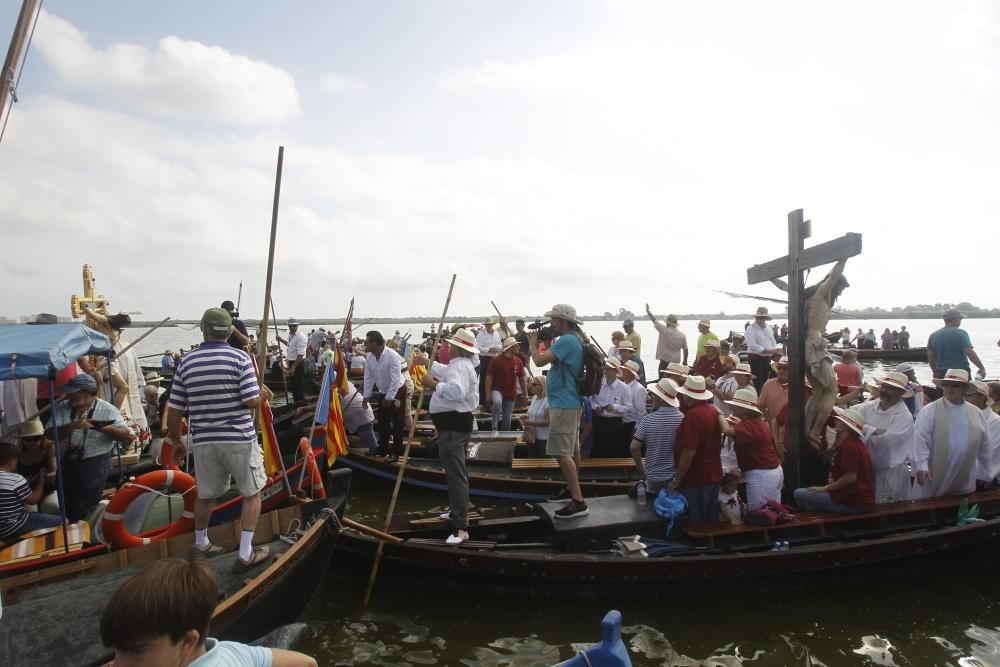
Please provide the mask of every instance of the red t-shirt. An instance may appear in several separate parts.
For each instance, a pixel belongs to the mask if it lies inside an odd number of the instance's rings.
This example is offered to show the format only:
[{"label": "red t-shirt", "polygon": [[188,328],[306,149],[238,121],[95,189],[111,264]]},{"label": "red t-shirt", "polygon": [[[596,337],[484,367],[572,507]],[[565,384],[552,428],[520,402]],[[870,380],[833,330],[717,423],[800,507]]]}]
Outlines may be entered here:
[{"label": "red t-shirt", "polygon": [[855,484],[846,488],[830,492],[831,499],[842,505],[871,507],[875,504],[874,483],[874,477],[869,453],[867,447],[856,437],[850,436],[839,445],[833,457],[831,468],[832,480],[836,481],[845,474],[851,472],[855,473],[857,477]]},{"label": "red t-shirt", "polygon": [[734,426],[734,447],[740,470],[745,471],[759,469],[773,469],[781,465],[774,448],[769,425],[760,417],[745,420]]},{"label": "red t-shirt", "polygon": [[710,401],[703,401],[688,410],[677,431],[674,452],[675,465],[679,465],[684,448],[694,450],[695,454],[690,467],[681,482],[681,486],[688,487],[721,482],[723,474],[720,454],[721,450],[721,433],[717,419],[718,414]]},{"label": "red t-shirt", "polygon": [[837,363],[832,367],[837,377],[839,391],[842,393],[846,392],[851,387],[861,386],[863,379],[861,366],[855,364]]},{"label": "red t-shirt", "polygon": [[491,389],[499,391],[505,400],[516,400],[516,387],[519,379],[523,373],[523,362],[516,355],[509,358],[502,354],[493,358],[487,370],[487,376],[491,378]]},{"label": "red t-shirt", "polygon": [[704,355],[699,358],[694,367],[692,374],[702,376],[706,378],[710,376],[717,378],[721,377],[726,374],[719,355],[710,360]]}]

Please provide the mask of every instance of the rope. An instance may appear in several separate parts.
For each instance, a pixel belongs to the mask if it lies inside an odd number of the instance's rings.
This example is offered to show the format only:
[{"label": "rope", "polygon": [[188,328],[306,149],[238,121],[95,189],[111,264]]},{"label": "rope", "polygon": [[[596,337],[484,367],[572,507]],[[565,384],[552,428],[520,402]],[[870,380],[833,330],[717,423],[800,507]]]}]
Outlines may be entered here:
[{"label": "rope", "polygon": [[132,482],[128,482],[123,486],[129,486],[141,489],[147,492],[153,493],[165,497],[172,497],[177,496],[182,497],[191,491],[196,489],[196,486],[193,486],[187,490],[181,493],[166,493],[150,487]]},{"label": "rope", "polygon": [[0,143],[2,143],[8,121],[12,112],[14,104],[18,101],[16,92],[19,86],[33,38],[44,2],[44,0],[39,0],[39,5],[32,26],[18,73],[11,89],[11,103],[7,110],[2,127],[0,127]]},{"label": "rope", "polygon": [[581,651],[577,653],[577,656],[582,658],[587,665],[589,667],[593,667],[592,663],[590,662],[589,658],[585,652]]}]

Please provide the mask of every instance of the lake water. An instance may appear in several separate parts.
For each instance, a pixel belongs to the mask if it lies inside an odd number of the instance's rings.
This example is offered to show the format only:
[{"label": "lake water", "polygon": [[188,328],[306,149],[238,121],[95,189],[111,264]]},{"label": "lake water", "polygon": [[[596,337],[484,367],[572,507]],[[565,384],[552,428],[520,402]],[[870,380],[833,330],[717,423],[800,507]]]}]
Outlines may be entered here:
[{"label": "lake water", "polygon": [[[634,665],[774,666],[799,665],[1000,666],[1000,572],[965,572],[957,562],[951,570],[933,573],[924,581],[847,590],[826,590],[762,597],[733,597],[674,603],[608,599],[596,602],[528,601],[471,596],[413,594],[377,585],[370,610],[361,609],[365,581],[326,576],[304,616],[312,633],[300,648],[316,657],[321,665],[427,665],[520,666],[551,665],[599,639],[599,623],[606,610],[616,608],[624,612],[626,640]],[[963,323],[992,377],[1000,368],[1000,320],[968,320]],[[371,518],[384,516],[392,485],[356,478],[350,508],[352,515]],[[138,345],[139,354],[157,354],[200,341],[198,329],[162,328]],[[436,509],[446,501],[440,494],[403,487],[397,511]],[[636,324],[643,339],[643,359],[648,368],[654,364],[656,333],[647,319]],[[913,345],[921,345],[941,320],[906,321]],[[895,320],[831,322],[831,327],[894,329],[903,323]],[[606,346],[619,322],[590,322],[584,328]],[[364,327],[390,335],[398,328],[419,335],[430,323],[400,325],[371,322]],[[715,321],[713,328],[719,335],[742,329],[743,321]],[[693,350],[697,332],[694,321],[680,322]],[[866,376],[880,376],[886,369],[875,363],[866,364]],[[925,364],[918,364],[918,377],[927,382],[931,375]]]}]

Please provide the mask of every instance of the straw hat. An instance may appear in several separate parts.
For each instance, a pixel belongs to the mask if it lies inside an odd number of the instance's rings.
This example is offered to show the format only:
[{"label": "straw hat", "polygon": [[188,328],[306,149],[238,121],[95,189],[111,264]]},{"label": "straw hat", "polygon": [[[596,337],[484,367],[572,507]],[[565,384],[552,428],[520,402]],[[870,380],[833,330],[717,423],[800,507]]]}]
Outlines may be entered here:
[{"label": "straw hat", "polygon": [[835,413],[832,418],[841,421],[859,436],[863,436],[863,428],[866,424],[866,420],[857,410],[849,409],[834,408]]},{"label": "straw hat", "polygon": [[745,375],[753,378],[751,367],[748,363],[738,363],[737,367],[730,373],[734,374]]},{"label": "straw hat", "polygon": [[609,356],[604,359],[604,369],[614,369],[620,371],[622,366],[620,362],[614,357]]},{"label": "straw hat", "polygon": [[635,349],[634,345],[631,341],[627,340],[623,340],[617,344],[617,348],[619,351],[626,350],[630,351],[634,353]]},{"label": "straw hat", "polygon": [[518,345],[518,341],[513,337],[508,337],[503,340],[502,347],[502,351],[506,351],[510,348]]},{"label": "straw hat", "polygon": [[41,437],[44,433],[44,429],[39,418],[36,417],[21,424],[18,429],[18,437],[26,438]]},{"label": "straw hat", "polygon": [[545,312],[545,317],[550,318],[557,318],[573,322],[577,324],[583,324],[582,320],[578,318],[576,310],[574,307],[568,304],[555,304],[550,311]]},{"label": "straw hat", "polygon": [[773,319],[769,316],[767,307],[760,306],[757,310],[754,316],[755,319],[759,319],[762,318],[766,320]]},{"label": "straw hat", "polygon": [[675,376],[683,382],[683,379],[686,378],[689,372],[689,367],[683,364],[675,362],[670,362],[665,370],[661,371],[661,374]]},{"label": "straw hat", "polygon": [[723,401],[729,405],[753,411],[759,414],[763,414],[759,408],[757,402],[758,397],[755,390],[748,388],[743,388],[736,391],[732,399]]},{"label": "straw hat", "polygon": [[460,349],[474,353],[478,353],[478,349],[476,346],[475,336],[468,330],[464,328],[460,328],[448,339],[448,343]]},{"label": "straw hat", "polygon": [[714,339],[710,339],[705,342],[705,347],[707,348],[711,347],[719,350],[721,346],[719,341]]},{"label": "straw hat", "polygon": [[712,392],[706,389],[706,384],[704,376],[692,375],[688,375],[683,386],[679,387],[678,392],[693,399],[702,401],[711,400],[714,396]]},{"label": "straw hat", "polygon": [[902,373],[893,371],[888,373],[880,380],[875,381],[876,387],[888,386],[901,390],[905,399],[913,396],[913,392],[909,389],[907,377]]},{"label": "straw hat", "polygon": [[640,373],[640,369],[639,364],[635,361],[630,359],[630,360],[621,365],[622,370],[627,370],[633,373],[634,377],[639,377]]},{"label": "straw hat", "polygon": [[710,320],[706,319],[700,319],[698,323],[699,326],[711,327],[711,323]]},{"label": "straw hat", "polygon": [[[738,368],[741,363],[741,360],[738,354],[729,354],[726,358],[732,363],[734,368]],[[749,365],[746,366],[749,368]]]},{"label": "straw hat", "polygon": [[147,373],[144,378],[147,383],[158,382],[164,379],[157,372],[153,371]]},{"label": "straw hat", "polygon": [[969,384],[970,380],[969,372],[963,369],[948,369],[943,378],[936,378],[933,380],[934,384],[939,385],[943,382],[956,382],[964,384]]},{"label": "straw hat", "polygon": [[676,384],[669,378],[663,378],[655,384],[650,386],[647,391],[661,399],[668,405],[675,407],[679,407],[679,402],[677,398],[678,388]]},{"label": "straw hat", "polygon": [[483,323],[485,325],[492,325],[496,323],[492,320],[492,318],[488,316],[484,318]]},{"label": "straw hat", "polygon": [[787,356],[781,356],[777,362],[772,361],[770,365],[772,370],[776,373],[779,366],[783,366],[787,367],[789,364],[789,360]]}]

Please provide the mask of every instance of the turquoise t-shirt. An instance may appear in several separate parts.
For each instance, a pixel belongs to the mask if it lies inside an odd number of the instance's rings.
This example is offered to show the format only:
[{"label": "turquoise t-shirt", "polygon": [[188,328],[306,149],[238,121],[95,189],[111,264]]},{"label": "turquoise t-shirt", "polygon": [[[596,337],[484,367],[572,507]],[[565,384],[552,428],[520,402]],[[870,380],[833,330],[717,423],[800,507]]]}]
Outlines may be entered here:
[{"label": "turquoise t-shirt", "polygon": [[934,358],[934,370],[941,374],[950,369],[962,369],[971,373],[969,362],[965,350],[972,347],[972,343],[966,331],[958,327],[944,327],[932,333],[928,343]]},{"label": "turquoise t-shirt", "polygon": [[547,375],[546,388],[550,408],[573,409],[581,407],[582,401],[577,386],[577,381],[583,374],[583,345],[575,335],[569,334],[564,334],[557,339],[550,349],[556,359]]},{"label": "turquoise t-shirt", "polygon": [[226,641],[219,641],[213,638],[206,638],[206,653],[196,660],[190,663],[190,667],[272,667],[272,653],[270,649],[261,647]]}]

